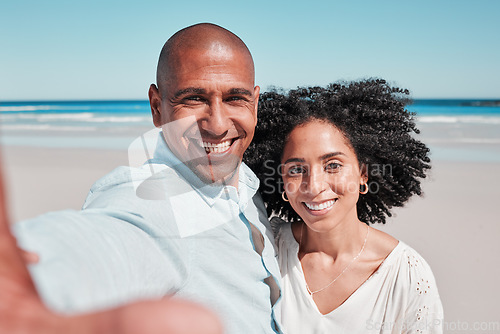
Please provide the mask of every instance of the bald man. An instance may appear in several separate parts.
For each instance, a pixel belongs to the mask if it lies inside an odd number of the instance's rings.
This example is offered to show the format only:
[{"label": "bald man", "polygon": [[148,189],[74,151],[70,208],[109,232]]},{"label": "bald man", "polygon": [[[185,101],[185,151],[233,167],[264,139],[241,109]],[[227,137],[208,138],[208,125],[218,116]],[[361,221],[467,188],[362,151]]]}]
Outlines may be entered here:
[{"label": "bald man", "polygon": [[[179,298],[208,307],[220,318],[227,333],[279,333],[279,271],[275,258],[273,239],[263,204],[257,193],[259,182],[251,170],[242,163],[242,156],[252,139],[257,119],[259,87],[254,85],[254,69],[252,57],[244,43],[234,34],[216,25],[198,24],[179,31],[166,42],[160,55],[157,72],[157,85],[150,85],[149,96],[154,124],[158,129],[145,135],[136,142],[143,145],[147,162],[139,167],[120,167],[94,184],[81,211],[67,211],[51,213],[15,225],[15,233],[21,248],[36,252],[41,260],[29,269],[42,300],[52,310],[69,314],[105,309],[139,299],[167,297],[175,301]],[[150,154],[146,143],[150,143],[154,137],[154,154]]]}]

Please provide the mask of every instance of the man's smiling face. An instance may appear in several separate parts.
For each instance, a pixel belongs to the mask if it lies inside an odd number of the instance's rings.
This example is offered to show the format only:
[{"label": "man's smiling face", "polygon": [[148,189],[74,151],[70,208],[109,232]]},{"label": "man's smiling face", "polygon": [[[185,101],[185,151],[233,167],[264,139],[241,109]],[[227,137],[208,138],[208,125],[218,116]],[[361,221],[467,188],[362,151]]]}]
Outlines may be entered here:
[{"label": "man's smiling face", "polygon": [[162,126],[166,142],[173,153],[206,183],[222,182],[237,185],[236,171],[253,137],[256,124],[259,87],[254,87],[253,64],[250,55],[215,42],[204,50],[188,48],[178,51],[166,81],[158,92],[153,85],[150,91],[151,107],[157,102],[158,113],[153,113],[155,126]]}]

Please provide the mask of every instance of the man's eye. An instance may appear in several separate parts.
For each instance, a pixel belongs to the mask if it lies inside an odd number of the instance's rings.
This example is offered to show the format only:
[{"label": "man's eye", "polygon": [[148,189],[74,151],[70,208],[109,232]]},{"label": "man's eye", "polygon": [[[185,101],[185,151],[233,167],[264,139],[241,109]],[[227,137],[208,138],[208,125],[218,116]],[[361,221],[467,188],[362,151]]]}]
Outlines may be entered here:
[{"label": "man's eye", "polygon": [[227,102],[238,101],[247,101],[247,99],[245,97],[241,96],[231,96],[227,98],[226,99]]},{"label": "man's eye", "polygon": [[190,102],[203,102],[204,100],[205,99],[201,96],[186,96],[188,97],[184,97],[183,100],[189,103]]}]

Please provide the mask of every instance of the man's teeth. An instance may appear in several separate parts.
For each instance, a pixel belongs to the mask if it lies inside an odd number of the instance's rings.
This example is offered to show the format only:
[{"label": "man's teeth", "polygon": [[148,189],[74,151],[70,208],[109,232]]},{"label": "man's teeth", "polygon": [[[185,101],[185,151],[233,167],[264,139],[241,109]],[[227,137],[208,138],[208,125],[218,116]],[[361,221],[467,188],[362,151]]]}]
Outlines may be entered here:
[{"label": "man's teeth", "polygon": [[215,143],[203,142],[203,146],[207,154],[210,153],[220,153],[224,152],[229,149],[230,146],[232,141],[230,140],[226,140],[226,141],[219,143]]},{"label": "man's teeth", "polygon": [[304,202],[304,203],[308,209],[316,211],[318,210],[322,210],[331,207],[335,202],[335,200],[329,200],[319,204],[312,204]]}]

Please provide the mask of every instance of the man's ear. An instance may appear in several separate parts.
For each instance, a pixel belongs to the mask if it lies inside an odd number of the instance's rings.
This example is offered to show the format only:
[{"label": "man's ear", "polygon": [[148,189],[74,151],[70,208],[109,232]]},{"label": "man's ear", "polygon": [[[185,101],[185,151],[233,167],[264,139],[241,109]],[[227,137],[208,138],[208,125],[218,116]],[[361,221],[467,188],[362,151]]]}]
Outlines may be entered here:
[{"label": "man's ear", "polygon": [[151,83],[148,94],[149,98],[152,115],[153,121],[155,127],[159,127],[162,125],[161,120],[161,97],[158,89],[156,85]]},{"label": "man's ear", "polygon": [[259,86],[255,86],[254,89],[254,108],[255,122],[255,126],[257,122],[258,111],[258,108],[260,92],[260,88]]}]

